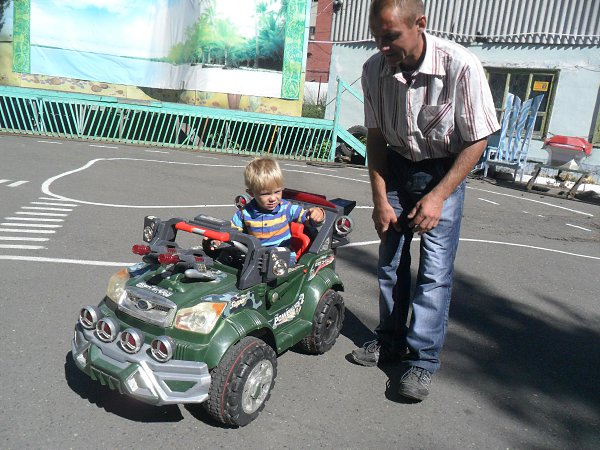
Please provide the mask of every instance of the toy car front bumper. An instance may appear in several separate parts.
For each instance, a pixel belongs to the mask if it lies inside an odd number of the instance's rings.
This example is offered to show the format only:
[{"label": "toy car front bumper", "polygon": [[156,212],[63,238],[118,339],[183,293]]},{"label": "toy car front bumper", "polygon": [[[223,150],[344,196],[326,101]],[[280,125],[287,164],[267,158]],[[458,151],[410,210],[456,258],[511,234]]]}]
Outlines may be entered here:
[{"label": "toy car front bumper", "polygon": [[141,401],[155,405],[161,405],[183,403],[201,403],[207,399],[211,380],[207,365],[203,362],[172,360],[162,363],[155,361],[149,354],[150,345],[144,344],[140,352],[133,354],[126,353],[118,346],[118,339],[108,344],[99,340],[92,330],[86,330],[78,323],[75,328],[72,344],[72,356],[78,368],[102,384]]}]

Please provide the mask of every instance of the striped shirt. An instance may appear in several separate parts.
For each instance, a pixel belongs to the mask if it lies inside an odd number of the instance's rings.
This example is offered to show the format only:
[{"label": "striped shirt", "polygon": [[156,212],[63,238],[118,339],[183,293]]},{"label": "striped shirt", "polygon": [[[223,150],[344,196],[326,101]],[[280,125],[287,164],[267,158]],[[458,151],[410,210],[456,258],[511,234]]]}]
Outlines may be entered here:
[{"label": "striped shirt", "polygon": [[475,55],[456,43],[424,33],[426,45],[424,58],[419,68],[413,73],[412,80],[406,80],[401,71],[396,71],[387,65],[380,51],[363,65],[362,84],[364,96],[365,124],[367,128],[380,128],[389,146],[406,158],[413,161],[454,156],[463,148],[464,143],[485,138],[500,128],[497,119],[491,92],[481,64]]},{"label": "striped shirt", "polygon": [[295,221],[303,224],[307,219],[307,210],[286,200],[282,200],[280,204],[271,212],[264,212],[260,211],[255,200],[253,198],[242,210],[238,210],[234,215],[231,221],[232,226],[248,234],[258,238],[263,246],[289,246],[291,239],[291,234],[289,223]]}]

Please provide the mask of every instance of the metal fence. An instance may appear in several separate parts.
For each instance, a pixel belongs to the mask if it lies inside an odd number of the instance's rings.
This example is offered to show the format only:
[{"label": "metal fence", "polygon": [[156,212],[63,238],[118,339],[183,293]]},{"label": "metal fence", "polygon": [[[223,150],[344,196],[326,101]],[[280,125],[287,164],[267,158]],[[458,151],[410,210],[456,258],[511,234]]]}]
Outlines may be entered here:
[{"label": "metal fence", "polygon": [[133,102],[116,98],[0,86],[0,132],[85,140],[221,152],[237,154],[269,154],[276,157],[320,161],[334,161],[336,146],[332,142],[344,141],[364,156],[364,146],[345,131],[337,128],[337,121],[282,116],[159,102]]}]

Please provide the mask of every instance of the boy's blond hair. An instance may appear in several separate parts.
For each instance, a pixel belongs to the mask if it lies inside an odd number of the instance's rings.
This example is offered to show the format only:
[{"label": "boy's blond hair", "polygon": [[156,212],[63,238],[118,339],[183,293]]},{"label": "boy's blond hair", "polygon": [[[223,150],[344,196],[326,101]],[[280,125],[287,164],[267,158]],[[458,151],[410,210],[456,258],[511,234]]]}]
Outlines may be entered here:
[{"label": "boy's blond hair", "polygon": [[250,162],[246,167],[244,172],[245,184],[248,190],[253,193],[256,193],[267,187],[276,185],[282,187],[283,187],[283,175],[279,164],[273,159],[269,157],[259,157]]}]

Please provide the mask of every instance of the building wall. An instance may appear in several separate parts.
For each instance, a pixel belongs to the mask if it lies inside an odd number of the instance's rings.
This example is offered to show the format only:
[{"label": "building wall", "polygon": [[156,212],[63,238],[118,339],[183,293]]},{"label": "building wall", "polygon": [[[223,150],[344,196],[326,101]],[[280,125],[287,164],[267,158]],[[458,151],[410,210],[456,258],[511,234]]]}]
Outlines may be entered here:
[{"label": "building wall", "polygon": [[[596,120],[600,99],[600,48],[593,46],[506,45],[495,44],[478,44],[467,47],[479,57],[484,66],[493,67],[545,69],[558,70],[558,79],[547,130],[549,135],[558,134],[584,137],[590,140]],[[360,82],[362,63],[377,51],[373,42],[363,42],[355,44],[335,44],[332,51],[330,71],[330,79],[334,80],[339,76],[362,93]],[[342,98],[340,121],[345,128],[358,124],[363,124],[362,104],[346,93]],[[545,161],[547,154],[542,148],[543,140],[533,140],[530,148],[529,157],[533,160]],[[334,115],[336,83],[331,81],[328,90],[328,106],[326,112],[326,118],[332,119]],[[600,167],[600,148],[595,148],[591,157],[583,162]]]},{"label": "building wall", "polygon": [[333,45],[329,42],[333,7],[333,3],[329,0],[320,0],[317,4],[316,13],[314,21],[315,32],[313,36],[309,36],[308,50],[307,55],[306,82],[324,83],[328,83],[331,51]]}]

